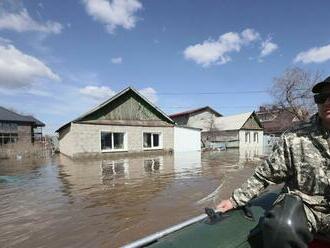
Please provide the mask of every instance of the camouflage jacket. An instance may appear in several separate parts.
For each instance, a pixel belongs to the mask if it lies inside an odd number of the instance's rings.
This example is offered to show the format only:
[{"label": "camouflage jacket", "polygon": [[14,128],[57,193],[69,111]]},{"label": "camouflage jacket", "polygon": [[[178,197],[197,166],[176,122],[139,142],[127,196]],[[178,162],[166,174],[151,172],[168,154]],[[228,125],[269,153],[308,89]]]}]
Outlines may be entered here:
[{"label": "camouflage jacket", "polygon": [[318,212],[330,216],[330,155],[329,144],[330,140],[328,131],[321,126],[318,115],[314,115],[311,119],[309,123],[301,125],[283,134],[280,141],[273,148],[271,155],[260,165],[255,170],[254,174],[239,188],[233,191],[231,200],[239,206],[245,205],[248,201],[257,195],[270,184],[284,183],[291,192],[300,196],[308,207],[314,212]]}]

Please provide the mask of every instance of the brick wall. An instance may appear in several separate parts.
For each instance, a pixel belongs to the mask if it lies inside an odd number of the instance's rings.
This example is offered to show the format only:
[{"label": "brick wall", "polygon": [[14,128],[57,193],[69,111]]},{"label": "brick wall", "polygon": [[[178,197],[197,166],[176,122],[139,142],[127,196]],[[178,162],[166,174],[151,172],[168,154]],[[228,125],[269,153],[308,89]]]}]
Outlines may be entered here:
[{"label": "brick wall", "polygon": [[121,126],[99,125],[83,124],[79,124],[71,123],[71,129],[65,135],[61,135],[59,143],[60,143],[60,149],[61,153],[71,156],[88,153],[97,154],[101,154],[101,131],[118,132],[122,132],[126,133],[127,147],[126,145],[127,151],[126,152],[132,153],[144,151],[143,146],[143,132],[157,132],[161,133],[162,144],[162,150],[170,150],[174,148],[174,131],[173,127],[153,127],[131,126]]},{"label": "brick wall", "polygon": [[31,130],[31,126],[29,125],[18,125],[18,143],[23,144],[31,144],[32,140],[31,139],[32,135]]}]

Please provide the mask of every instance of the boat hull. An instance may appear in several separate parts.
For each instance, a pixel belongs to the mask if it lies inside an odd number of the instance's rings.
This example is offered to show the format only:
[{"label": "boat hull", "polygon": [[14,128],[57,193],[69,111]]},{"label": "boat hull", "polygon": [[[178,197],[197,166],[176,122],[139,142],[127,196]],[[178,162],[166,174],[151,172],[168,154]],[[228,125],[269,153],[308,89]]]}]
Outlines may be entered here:
[{"label": "boat hull", "polygon": [[172,227],[133,243],[124,247],[130,248],[139,247],[165,248],[182,247],[198,248],[202,247],[219,248],[217,247],[232,248],[236,248],[251,247],[248,238],[252,230],[257,226],[260,219],[264,214],[264,212],[271,208],[272,204],[278,195],[278,192],[270,192],[262,196],[251,202],[251,207],[248,208],[252,212],[253,218],[248,217],[243,209],[236,209],[221,215],[218,220],[211,224],[207,217],[202,218],[196,222],[187,225],[183,225],[175,231],[167,231],[174,227]]},{"label": "boat hull", "polygon": [[[124,246],[123,248],[134,248],[138,247],[159,248],[177,248],[181,247],[198,248],[202,247],[209,248],[242,248],[263,247],[260,243],[260,235],[253,235],[260,220],[264,215],[264,213],[272,207],[275,200],[278,197],[280,190],[264,193],[263,195],[251,201],[251,207],[248,208],[252,213],[253,218],[250,218],[243,209],[236,209],[221,215],[218,220],[211,224],[207,215],[201,215],[146,237]],[[319,240],[314,240],[309,244],[309,248],[321,248],[330,247],[330,242]]]}]

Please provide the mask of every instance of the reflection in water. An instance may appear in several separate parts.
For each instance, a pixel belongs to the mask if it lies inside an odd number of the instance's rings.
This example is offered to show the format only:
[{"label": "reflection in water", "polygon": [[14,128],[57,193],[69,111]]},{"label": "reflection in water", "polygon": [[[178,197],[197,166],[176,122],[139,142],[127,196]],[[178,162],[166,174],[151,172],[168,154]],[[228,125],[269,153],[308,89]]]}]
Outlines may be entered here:
[{"label": "reflection in water", "polygon": [[102,176],[102,182],[105,186],[106,185],[114,187],[115,185],[115,180],[121,178],[128,178],[129,176],[128,167],[129,167],[127,158],[126,160],[119,160],[118,161],[112,160],[102,160],[101,162]]},{"label": "reflection in water", "polygon": [[190,177],[193,175],[198,175],[202,170],[201,153],[197,151],[192,151],[194,152],[178,152],[174,154],[174,163],[175,177],[178,178]]},{"label": "reflection in water", "polygon": [[65,156],[59,156],[54,159],[24,162],[10,161],[0,164],[0,224],[2,232],[0,239],[0,247],[117,247],[135,239],[191,217],[200,214],[206,205],[213,206],[214,202],[206,200],[202,205],[194,204],[209,194],[221,184],[223,185],[216,197],[230,194],[232,187],[238,184],[247,177],[253,168],[247,165],[232,171],[232,165],[237,165],[240,159],[238,151],[229,151],[214,153],[176,153],[172,156],[154,156],[127,158],[119,160],[104,159],[72,160]]},{"label": "reflection in water", "polygon": [[157,157],[159,158],[155,158],[145,159],[144,162],[144,168],[146,172],[152,172],[159,171],[160,169],[160,167],[162,163],[162,157]]},{"label": "reflection in water", "polygon": [[102,174],[103,176],[112,175],[123,175],[128,174],[128,161],[126,160],[113,161],[103,160],[102,163]]},{"label": "reflection in water", "polygon": [[246,146],[241,146],[239,149],[239,157],[240,161],[244,163],[244,162],[249,161],[256,159],[258,159],[262,154],[263,156],[263,148],[259,146],[250,146],[252,147]]}]

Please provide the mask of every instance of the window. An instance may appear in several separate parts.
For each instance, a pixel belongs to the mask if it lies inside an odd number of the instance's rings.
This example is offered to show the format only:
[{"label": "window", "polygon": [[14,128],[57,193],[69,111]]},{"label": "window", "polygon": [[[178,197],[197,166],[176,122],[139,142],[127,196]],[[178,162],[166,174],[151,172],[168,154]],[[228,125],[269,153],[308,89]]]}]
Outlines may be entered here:
[{"label": "window", "polygon": [[155,147],[159,147],[159,134],[153,134],[153,146]]},{"label": "window", "polygon": [[258,143],[258,133],[256,131],[254,134],[254,142],[257,143]]},{"label": "window", "polygon": [[16,123],[12,123],[0,122],[0,132],[5,132],[10,133],[8,132],[15,133],[18,131],[18,125]]},{"label": "window", "polygon": [[146,148],[160,148],[161,146],[161,134],[159,133],[143,133],[143,147]]},{"label": "window", "polygon": [[246,132],[245,135],[245,143],[250,143],[250,132]]},{"label": "window", "polygon": [[120,150],[124,150],[125,148],[125,133],[113,132],[101,132],[101,150],[103,151]]},{"label": "window", "polygon": [[5,145],[12,143],[16,143],[18,139],[18,137],[17,133],[0,133],[0,146]]}]

